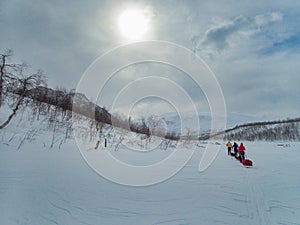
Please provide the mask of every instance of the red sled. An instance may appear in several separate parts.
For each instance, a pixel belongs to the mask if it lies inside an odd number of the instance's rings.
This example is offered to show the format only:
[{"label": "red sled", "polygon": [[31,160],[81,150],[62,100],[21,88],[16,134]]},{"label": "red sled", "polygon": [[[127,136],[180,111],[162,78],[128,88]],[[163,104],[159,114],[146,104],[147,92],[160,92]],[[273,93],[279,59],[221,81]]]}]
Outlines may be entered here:
[{"label": "red sled", "polygon": [[247,159],[246,159],[242,161],[243,166],[253,166],[253,164],[251,160]]}]

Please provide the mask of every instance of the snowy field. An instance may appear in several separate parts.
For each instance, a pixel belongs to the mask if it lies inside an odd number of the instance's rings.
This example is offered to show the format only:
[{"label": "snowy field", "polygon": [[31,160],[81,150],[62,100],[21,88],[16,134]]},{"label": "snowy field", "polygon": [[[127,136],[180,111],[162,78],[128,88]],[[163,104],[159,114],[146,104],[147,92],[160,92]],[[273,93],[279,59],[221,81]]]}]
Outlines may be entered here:
[{"label": "snowy field", "polygon": [[[216,159],[209,169],[202,173],[198,173],[198,165],[204,148],[200,146],[186,166],[177,174],[165,182],[147,187],[129,187],[113,183],[103,178],[93,171],[83,159],[74,141],[70,140],[59,148],[50,149],[39,142],[24,144],[21,149],[17,151],[17,144],[13,144],[2,138],[0,148],[0,225],[52,225],[109,224],[148,225],[152,224],[171,225],[193,224],[198,225],[293,225],[300,224],[300,143],[286,143],[280,147],[279,142],[269,143],[261,142],[245,143],[248,155],[254,162],[254,168],[245,168],[233,158],[228,157],[224,143]],[[121,148],[113,154],[125,159],[128,155],[125,150]],[[156,153],[165,155],[167,151],[157,150]],[[98,151],[114,151],[107,148]]]}]

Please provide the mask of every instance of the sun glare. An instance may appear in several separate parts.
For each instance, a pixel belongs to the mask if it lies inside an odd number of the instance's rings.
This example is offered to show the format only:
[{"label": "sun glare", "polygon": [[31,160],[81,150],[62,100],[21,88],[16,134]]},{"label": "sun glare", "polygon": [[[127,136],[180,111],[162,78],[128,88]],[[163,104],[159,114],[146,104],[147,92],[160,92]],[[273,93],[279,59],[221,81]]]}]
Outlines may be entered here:
[{"label": "sun glare", "polygon": [[119,20],[119,27],[120,31],[124,37],[130,40],[138,40],[142,39],[147,32],[149,28],[149,24],[150,16],[143,10],[131,9],[127,9],[129,10],[126,10],[120,15]]}]

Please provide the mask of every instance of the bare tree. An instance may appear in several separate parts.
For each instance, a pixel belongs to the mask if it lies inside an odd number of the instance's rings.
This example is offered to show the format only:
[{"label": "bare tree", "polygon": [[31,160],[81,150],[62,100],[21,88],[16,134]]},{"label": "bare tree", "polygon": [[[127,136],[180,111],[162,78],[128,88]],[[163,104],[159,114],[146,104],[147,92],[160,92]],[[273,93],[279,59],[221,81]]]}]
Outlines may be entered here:
[{"label": "bare tree", "polygon": [[193,136],[193,132],[190,128],[186,127],[185,130],[186,128],[186,133],[184,137],[184,145],[185,147],[189,147],[190,144]]},{"label": "bare tree", "polygon": [[11,50],[7,50],[6,53],[0,55],[1,59],[0,70],[0,107],[1,109],[3,98],[3,90],[5,86],[5,81],[7,77],[8,75],[9,77],[9,73],[8,69],[12,66],[11,65],[7,63],[7,59],[12,55],[12,51]]},{"label": "bare tree", "polygon": [[116,134],[117,137],[115,141],[115,151],[118,151],[119,147],[122,143],[123,142],[128,131],[126,129],[122,129],[121,127],[120,132],[119,134]]},{"label": "bare tree", "polygon": [[[12,64],[8,63],[8,59],[12,56],[12,51],[7,51],[7,53],[0,55],[1,59],[0,70],[0,109],[3,105],[3,99],[5,98],[7,104],[12,111],[12,112],[4,122],[0,125],[0,129],[4,128],[9,124],[20,108],[28,103],[28,101],[25,101],[29,91],[43,84],[44,84],[43,75],[41,71],[31,74],[25,74],[25,73],[29,66],[24,63],[18,64]],[[31,100],[27,98],[27,100]]]}]

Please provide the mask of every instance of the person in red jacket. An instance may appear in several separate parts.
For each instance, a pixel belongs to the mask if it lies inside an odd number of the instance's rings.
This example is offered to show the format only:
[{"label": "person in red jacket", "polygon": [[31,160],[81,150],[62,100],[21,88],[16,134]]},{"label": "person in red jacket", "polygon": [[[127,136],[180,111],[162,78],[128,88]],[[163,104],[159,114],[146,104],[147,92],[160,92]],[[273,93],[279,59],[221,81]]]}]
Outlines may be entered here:
[{"label": "person in red jacket", "polygon": [[245,158],[245,151],[246,149],[244,145],[243,144],[242,142],[238,148],[239,157],[241,164],[242,162]]}]

